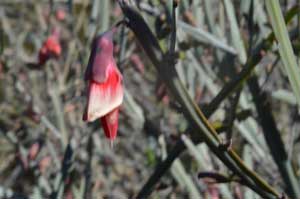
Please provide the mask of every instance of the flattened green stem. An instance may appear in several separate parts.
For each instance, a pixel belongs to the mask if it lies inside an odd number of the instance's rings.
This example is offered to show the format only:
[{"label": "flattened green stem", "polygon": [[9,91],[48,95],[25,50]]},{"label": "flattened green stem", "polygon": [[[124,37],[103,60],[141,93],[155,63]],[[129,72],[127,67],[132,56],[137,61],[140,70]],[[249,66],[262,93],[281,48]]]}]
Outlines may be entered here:
[{"label": "flattened green stem", "polygon": [[[270,35],[252,50],[251,56],[248,60],[246,64],[244,65],[243,69],[236,78],[226,84],[216,97],[210,102],[209,106],[203,109],[204,115],[208,118],[214,113],[224,99],[225,99],[240,86],[244,81],[250,77],[251,72],[254,68],[259,63],[262,58],[261,52],[269,49],[274,40],[274,36],[272,32]],[[157,165],[157,168],[149,178],[140,191],[137,198],[144,198],[150,195],[155,185],[159,180],[168,170],[171,166],[174,160],[185,150],[185,146],[181,139],[180,139],[170,151],[170,152],[165,160]],[[192,133],[192,139],[195,143],[199,143],[203,142],[198,133],[196,129],[193,132],[193,128],[190,128],[186,131]],[[293,8],[289,10],[286,16],[286,22],[290,21],[298,12],[298,9]],[[290,38],[297,38],[297,27],[290,32]]]},{"label": "flattened green stem", "polygon": [[265,1],[268,13],[269,14],[273,30],[276,38],[278,42],[279,52],[282,59],[285,71],[287,72],[288,78],[291,84],[292,89],[296,97],[297,101],[298,107],[300,106],[300,69],[298,65],[297,67],[296,57],[295,57],[289,37],[286,25],[284,21],[280,7],[279,1],[277,0],[268,0],[266,1]]},{"label": "flattened green stem", "polygon": [[171,56],[174,55],[176,43],[176,12],[177,2],[174,1],[176,0],[172,0],[172,29],[171,33],[170,44],[169,51]]},{"label": "flattened green stem", "polygon": [[241,37],[240,32],[238,26],[237,20],[235,15],[235,11],[231,0],[223,0],[228,18],[230,22],[229,24],[230,26],[231,33],[231,37],[233,41],[233,43],[238,53],[238,57],[239,61],[244,65],[247,60],[247,58],[245,49],[243,41]]},{"label": "flattened green stem", "polygon": [[[278,0],[268,0],[266,2],[267,10],[269,15],[276,39],[277,39],[279,48],[279,52],[283,63],[284,68],[287,73],[293,91],[296,97],[297,103],[299,108],[300,102],[300,69],[297,65],[296,58],[293,51],[291,41],[290,41],[286,25],[281,12],[280,5]],[[290,161],[289,161],[285,150],[282,142],[280,139],[282,147],[277,144],[271,148],[271,152],[274,154],[273,157],[277,164],[280,170],[282,176],[286,184],[289,195],[294,198],[300,198],[300,192],[299,183],[293,171]],[[271,137],[269,141],[272,147],[272,142],[277,141],[276,137]],[[273,122],[269,121],[269,126]],[[263,112],[262,115],[266,115]]]},{"label": "flattened green stem", "polygon": [[233,172],[244,180],[246,185],[250,187],[264,198],[277,198],[281,196],[278,193],[260,177],[246,166],[232,149],[230,148],[224,150],[216,132],[209,123],[199,108],[190,97],[185,88],[178,77],[177,73],[173,64],[164,59],[163,58],[164,54],[152,32],[138,12],[133,9],[126,4],[125,1],[119,1],[124,14],[128,19],[128,26],[133,31],[140,42],[146,53],[156,68],[170,90],[174,96],[182,106],[184,114],[193,128],[197,129],[201,134],[204,141],[209,147],[225,165],[233,171]]}]

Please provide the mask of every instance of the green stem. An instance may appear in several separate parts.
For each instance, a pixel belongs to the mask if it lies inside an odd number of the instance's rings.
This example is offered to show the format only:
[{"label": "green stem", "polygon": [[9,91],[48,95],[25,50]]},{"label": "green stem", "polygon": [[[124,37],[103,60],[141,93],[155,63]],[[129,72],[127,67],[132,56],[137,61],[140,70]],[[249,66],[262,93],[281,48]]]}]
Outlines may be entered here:
[{"label": "green stem", "polygon": [[[204,115],[208,118],[214,113],[221,103],[226,98],[249,77],[255,66],[259,63],[262,58],[261,52],[269,49],[274,40],[274,35],[272,32],[268,37],[259,44],[250,54],[251,55],[246,64],[242,67],[243,69],[236,77],[236,78],[227,83],[215,98],[211,101],[209,105],[202,108]],[[140,191],[137,198],[144,198],[150,195],[155,185],[159,180],[168,170],[171,166],[173,162],[185,149],[185,144],[180,139],[170,151],[167,158],[162,162],[157,165],[157,168],[144,185]],[[191,132],[191,138],[197,145],[203,141],[196,130],[191,127],[185,132]],[[286,16],[286,22],[290,21],[298,12],[298,9],[293,8],[289,10]],[[290,37],[294,39],[297,37],[297,29],[293,29],[290,34]]]},{"label": "green stem", "polygon": [[[278,42],[279,51],[281,58],[282,59],[284,68],[287,73],[292,89],[295,95],[297,100],[298,106],[300,106],[300,68],[297,66],[296,57],[295,57],[289,37],[287,29],[280,7],[279,1],[277,0],[268,0],[266,1],[265,1],[268,13],[270,17],[271,22],[274,32],[276,38]],[[300,197],[300,190],[298,196]]]},{"label": "green stem", "polygon": [[125,1],[121,1],[120,5],[125,15],[129,20],[128,25],[135,34],[150,59],[174,96],[182,106],[184,114],[192,126],[200,132],[204,141],[215,154],[219,157],[222,162],[244,181],[250,187],[264,198],[274,198],[279,197],[278,193],[260,177],[246,166],[232,149],[224,150],[216,132],[209,123],[203,113],[193,101],[178,77],[173,62],[168,62],[168,60],[163,59],[164,54],[159,46],[158,42],[141,16],[133,9],[126,4]]}]

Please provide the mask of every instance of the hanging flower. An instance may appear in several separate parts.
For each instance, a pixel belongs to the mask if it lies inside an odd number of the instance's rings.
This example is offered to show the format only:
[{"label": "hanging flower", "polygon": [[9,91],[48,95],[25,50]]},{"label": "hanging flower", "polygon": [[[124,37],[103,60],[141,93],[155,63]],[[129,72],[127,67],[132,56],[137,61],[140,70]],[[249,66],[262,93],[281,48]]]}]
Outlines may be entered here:
[{"label": "hanging flower", "polygon": [[122,76],[117,67],[113,55],[113,35],[117,28],[113,28],[113,29],[104,33],[99,36],[93,41],[91,54],[90,55],[89,62],[85,74],[85,79],[88,83],[87,99],[87,103],[85,111],[83,115],[83,120],[89,122],[93,121],[100,118],[106,137],[112,141],[116,138],[118,126],[118,120],[119,108],[122,103],[123,99],[123,94]]}]

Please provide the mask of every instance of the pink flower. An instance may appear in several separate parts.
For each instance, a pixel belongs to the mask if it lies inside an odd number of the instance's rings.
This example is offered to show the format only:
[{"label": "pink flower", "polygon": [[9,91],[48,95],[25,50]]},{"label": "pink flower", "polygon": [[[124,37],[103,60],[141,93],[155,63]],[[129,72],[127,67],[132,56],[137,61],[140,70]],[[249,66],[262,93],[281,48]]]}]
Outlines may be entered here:
[{"label": "pink flower", "polygon": [[55,33],[53,33],[53,34],[49,36],[43,44],[40,50],[39,51],[39,64],[43,64],[49,59],[52,57],[59,57],[61,54],[62,49],[61,48],[61,44],[60,46],[58,35]]},{"label": "pink flower", "polygon": [[87,105],[83,116],[83,120],[89,122],[93,121],[100,118],[106,137],[112,141],[116,138],[118,126],[118,120],[119,108],[122,103],[123,99],[123,94],[122,76],[117,67],[115,61],[113,57],[113,43],[112,39],[113,35],[116,30],[114,27],[112,30],[106,32],[99,36],[93,41],[92,50],[89,60],[85,75],[85,80],[88,81]]}]

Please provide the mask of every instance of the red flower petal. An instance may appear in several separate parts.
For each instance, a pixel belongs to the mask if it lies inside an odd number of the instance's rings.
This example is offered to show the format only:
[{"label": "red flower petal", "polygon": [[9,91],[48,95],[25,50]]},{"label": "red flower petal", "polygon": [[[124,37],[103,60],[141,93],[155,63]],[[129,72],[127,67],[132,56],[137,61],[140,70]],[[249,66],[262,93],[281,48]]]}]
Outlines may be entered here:
[{"label": "red flower petal", "polygon": [[57,34],[52,34],[54,35],[49,36],[45,42],[43,44],[40,50],[39,51],[39,64],[44,64],[47,60],[53,56],[57,57],[61,55],[61,51],[62,51],[60,44],[56,35]]},{"label": "red flower petal", "polygon": [[98,83],[93,80],[89,81],[88,90],[88,98],[86,110],[82,120],[90,122],[107,114],[117,107],[120,106],[123,100],[123,96],[122,77],[117,68],[113,66],[110,66],[107,71],[108,75],[107,81],[102,83]]},{"label": "red flower petal", "polygon": [[45,43],[44,44],[44,45],[50,54],[54,55],[55,56],[60,56],[61,52],[61,47],[59,42],[57,38],[58,37],[53,36],[49,36]]},{"label": "red flower petal", "polygon": [[101,116],[101,121],[105,134],[105,136],[109,139],[113,141],[116,138],[118,126],[118,120],[119,110],[119,106],[112,111],[110,112],[106,115],[102,117]]}]

